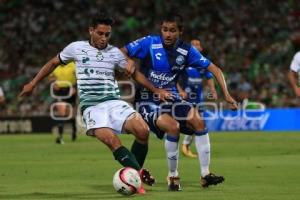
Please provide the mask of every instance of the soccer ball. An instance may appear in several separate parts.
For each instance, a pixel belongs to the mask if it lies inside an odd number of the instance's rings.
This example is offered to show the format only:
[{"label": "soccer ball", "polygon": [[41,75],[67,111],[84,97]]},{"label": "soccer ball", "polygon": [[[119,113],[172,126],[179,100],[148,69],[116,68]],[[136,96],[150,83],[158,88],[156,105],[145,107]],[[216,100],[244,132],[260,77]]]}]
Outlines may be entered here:
[{"label": "soccer ball", "polygon": [[142,183],[141,182],[140,176],[138,171],[130,167],[120,168],[114,175],[113,180],[113,185],[116,191],[119,193],[123,195],[131,195],[136,193],[139,188],[140,188]]}]

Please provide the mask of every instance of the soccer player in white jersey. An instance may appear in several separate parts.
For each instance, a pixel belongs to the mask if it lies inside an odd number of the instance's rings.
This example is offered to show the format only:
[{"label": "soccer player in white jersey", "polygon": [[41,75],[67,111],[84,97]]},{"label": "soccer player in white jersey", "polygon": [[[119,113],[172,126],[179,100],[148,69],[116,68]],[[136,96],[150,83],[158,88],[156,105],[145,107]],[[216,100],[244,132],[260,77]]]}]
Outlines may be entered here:
[{"label": "soccer player in white jersey", "polygon": [[[290,65],[290,70],[288,76],[289,80],[294,92],[297,97],[300,97],[300,49],[299,51],[300,32],[293,34],[291,38],[292,41],[295,46],[296,50],[298,50],[295,55],[294,56]],[[298,49],[297,48],[298,46]]]},{"label": "soccer player in white jersey", "polygon": [[[60,64],[65,64],[74,61],[76,65],[76,75],[80,106],[86,126],[87,131],[86,135],[93,136],[105,144],[112,152],[115,158],[121,165],[139,170],[143,182],[151,186],[155,181],[148,171],[142,168],[148,151],[148,140],[149,130],[148,126],[137,112],[125,102],[121,100],[117,83],[115,79],[114,71],[117,66],[122,69],[128,74],[132,74],[134,69],[132,60],[127,60],[119,49],[113,46],[108,44],[111,35],[113,20],[107,13],[99,13],[92,21],[89,27],[90,41],[78,41],[71,43],[64,48],[61,52],[46,63],[32,81],[25,85],[19,96],[25,96],[30,95],[38,83],[47,76]],[[131,133],[135,136],[135,140],[130,151],[123,146],[118,136],[121,133]],[[138,192],[145,193],[143,186]]]}]

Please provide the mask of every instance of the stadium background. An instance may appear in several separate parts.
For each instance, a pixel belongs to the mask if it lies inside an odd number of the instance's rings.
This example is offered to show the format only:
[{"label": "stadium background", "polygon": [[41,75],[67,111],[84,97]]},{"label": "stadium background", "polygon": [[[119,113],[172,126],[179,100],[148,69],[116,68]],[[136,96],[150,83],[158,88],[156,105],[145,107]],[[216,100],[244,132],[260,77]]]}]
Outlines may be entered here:
[{"label": "stadium background", "polygon": [[136,0],[128,1],[104,1],[100,0],[94,1],[81,0],[67,1],[55,1],[42,0],[37,2],[30,0],[2,0],[0,6],[1,13],[0,18],[1,29],[0,34],[0,83],[4,90],[7,101],[5,109],[0,112],[0,116],[17,115],[44,115],[49,108],[50,99],[47,82],[40,85],[37,92],[29,99],[19,101],[16,97],[22,85],[31,78],[48,59],[57,53],[72,40],[88,39],[87,26],[89,22],[89,16],[95,13],[101,8],[108,8],[112,12],[116,19],[111,43],[119,47],[123,46],[127,42],[133,40],[150,33],[159,33],[159,18],[166,10],[177,9],[185,17],[185,38],[199,37],[210,57],[215,63],[222,67],[227,76],[231,91],[236,97],[242,92],[246,92],[250,99],[256,101],[264,103],[269,107],[292,107],[299,106],[299,102],[294,97],[288,83],[286,76],[291,59],[295,50],[290,40],[291,34],[300,28],[300,5],[298,0],[280,1],[273,0],[265,1],[252,0],[248,1],[216,0],[209,1],[205,0],[199,1],[164,1],[160,0],[140,1]]}]

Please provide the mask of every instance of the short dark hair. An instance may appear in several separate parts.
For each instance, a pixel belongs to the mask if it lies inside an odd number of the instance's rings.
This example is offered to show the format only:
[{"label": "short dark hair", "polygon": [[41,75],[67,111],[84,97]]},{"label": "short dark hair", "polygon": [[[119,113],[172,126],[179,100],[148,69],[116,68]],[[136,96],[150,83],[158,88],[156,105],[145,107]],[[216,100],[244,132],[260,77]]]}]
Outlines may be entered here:
[{"label": "short dark hair", "polygon": [[171,12],[166,14],[162,17],[161,21],[161,25],[164,22],[176,22],[178,27],[180,31],[183,31],[183,17],[179,14],[175,12]]},{"label": "short dark hair", "polygon": [[110,26],[114,24],[114,20],[112,16],[108,13],[104,12],[100,12],[92,18],[90,26],[95,27],[100,24],[109,25],[110,25]]}]

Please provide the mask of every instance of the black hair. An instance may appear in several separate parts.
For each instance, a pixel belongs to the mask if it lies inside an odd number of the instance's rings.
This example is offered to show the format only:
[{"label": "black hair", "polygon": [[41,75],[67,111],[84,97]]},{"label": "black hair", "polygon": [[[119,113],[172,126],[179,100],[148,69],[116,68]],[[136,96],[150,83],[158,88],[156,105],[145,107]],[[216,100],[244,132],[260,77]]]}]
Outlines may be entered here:
[{"label": "black hair", "polygon": [[91,21],[90,26],[95,27],[100,24],[109,25],[110,25],[110,26],[114,24],[114,20],[112,16],[108,13],[104,12],[100,12],[94,16]]},{"label": "black hair", "polygon": [[176,22],[177,25],[180,31],[183,31],[183,17],[179,14],[176,12],[171,12],[169,13],[168,13],[162,17],[161,21],[161,25],[164,22]]}]

